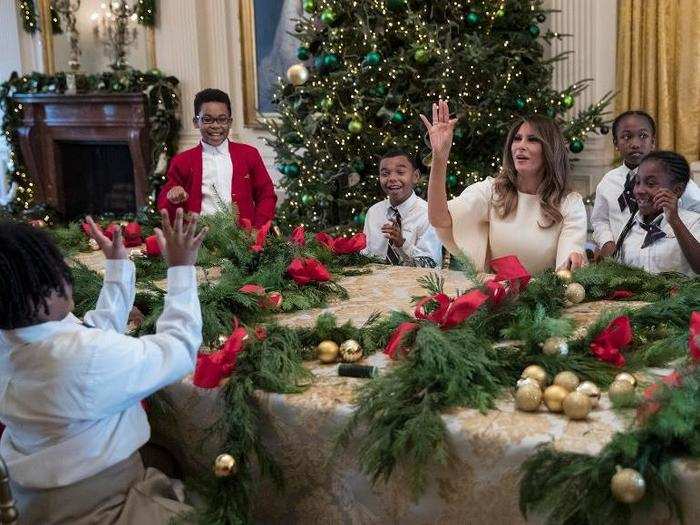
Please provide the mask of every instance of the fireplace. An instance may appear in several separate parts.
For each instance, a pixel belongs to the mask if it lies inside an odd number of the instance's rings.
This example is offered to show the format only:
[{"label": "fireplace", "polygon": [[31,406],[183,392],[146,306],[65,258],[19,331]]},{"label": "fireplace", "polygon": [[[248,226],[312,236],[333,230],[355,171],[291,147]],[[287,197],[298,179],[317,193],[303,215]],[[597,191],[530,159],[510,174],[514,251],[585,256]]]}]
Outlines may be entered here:
[{"label": "fireplace", "polygon": [[18,130],[21,150],[30,175],[34,181],[38,200],[51,206],[67,219],[73,219],[88,214],[113,213],[119,215],[135,212],[147,203],[147,178],[149,163],[148,124],[146,98],[142,93],[84,94],[75,95],[43,94],[15,95],[15,99],[23,105],[23,125]]}]

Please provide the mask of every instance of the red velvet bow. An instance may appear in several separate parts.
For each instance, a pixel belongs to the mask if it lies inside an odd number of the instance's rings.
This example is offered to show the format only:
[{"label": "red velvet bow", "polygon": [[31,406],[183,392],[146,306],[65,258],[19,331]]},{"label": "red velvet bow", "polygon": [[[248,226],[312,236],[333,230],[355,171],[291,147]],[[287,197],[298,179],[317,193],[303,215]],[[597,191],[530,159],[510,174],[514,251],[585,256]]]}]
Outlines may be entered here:
[{"label": "red velvet bow", "polygon": [[238,354],[242,351],[244,343],[248,336],[245,328],[241,326],[235,321],[232,333],[225,342],[221,348],[212,353],[207,354],[203,353],[199,353],[193,379],[194,385],[201,388],[214,388],[218,386],[224,378],[228,377],[232,373],[235,368]]},{"label": "red velvet bow", "polygon": [[306,242],[305,235],[305,229],[302,224],[294,229],[290,237],[290,241],[294,244],[301,246],[304,246]]},{"label": "red velvet bow", "polygon": [[324,265],[314,258],[295,258],[287,268],[287,273],[298,285],[304,285],[313,282],[321,282],[330,280],[330,274]]},{"label": "red velvet bow", "polygon": [[266,294],[264,287],[256,284],[246,284],[239,289],[240,292],[259,296],[259,304],[262,308],[275,309],[280,307],[284,298],[280,292],[276,291]]},{"label": "red velvet bow", "polygon": [[240,292],[248,294],[263,295],[265,294],[265,290],[262,286],[255,284],[244,284],[239,290]]},{"label": "red velvet bow", "polygon": [[506,256],[490,260],[490,265],[496,274],[493,278],[486,281],[485,283],[486,290],[494,304],[499,304],[507,297],[508,293],[512,293],[516,294],[526,287],[531,277],[529,273],[522,265],[516,256]]},{"label": "red velvet bow", "polygon": [[[644,402],[638,407],[636,416],[639,423],[644,422],[649,417],[657,412],[661,409],[661,403],[656,400],[657,393],[661,387],[661,383],[657,382],[648,386],[643,392]],[[660,379],[660,380],[671,388],[674,388],[682,385],[683,381],[683,377],[679,372],[675,370]]]},{"label": "red velvet bow", "polygon": [[252,229],[252,223],[250,219],[246,218],[240,218],[239,221],[239,225],[243,230],[247,231],[251,231]]},{"label": "red velvet bow", "polygon": [[608,297],[612,300],[623,300],[631,298],[634,295],[633,292],[626,290],[614,290]]},{"label": "red velvet bow", "polygon": [[152,235],[145,238],[146,252],[147,256],[152,257],[156,257],[161,255],[161,251],[157,240],[156,235]]},{"label": "red velvet bow", "polygon": [[251,251],[258,253],[262,251],[269,231],[273,222],[267,221],[257,232],[256,237],[256,241],[251,247]]},{"label": "red velvet bow", "polygon": [[419,324],[412,322],[404,322],[398,325],[392,334],[383,352],[393,359],[394,359],[399,350],[406,351],[406,348],[401,345],[406,335],[407,335],[417,328]]},{"label": "red velvet bow", "polygon": [[632,340],[633,332],[629,317],[625,315],[615,318],[590,344],[590,348],[592,352],[599,360],[610,363],[618,367],[624,366],[625,359],[620,350],[629,344]]},{"label": "red velvet bow", "polygon": [[364,233],[360,233],[356,234],[351,237],[337,237],[335,238],[324,232],[320,232],[315,235],[315,239],[321,244],[327,247],[333,253],[337,255],[355,253],[360,251],[366,247],[366,237]]},{"label": "red velvet bow", "polygon": [[124,245],[126,248],[140,246],[143,242],[141,235],[141,229],[140,225],[136,222],[130,222],[125,226],[123,230],[124,236]]},{"label": "red velvet bow", "polygon": [[[440,293],[430,297],[423,298],[416,306],[414,313],[415,317],[419,319],[426,319],[438,324],[441,328],[446,329],[451,328],[460,324],[474,313],[489,297],[479,290],[475,289],[454,299],[450,299],[446,294]],[[431,301],[436,301],[438,304],[436,309],[429,313],[425,313],[424,306]]]},{"label": "red velvet bow", "polygon": [[694,362],[700,361],[700,311],[693,311],[690,318],[689,337],[689,352]]},{"label": "red velvet bow", "polygon": [[103,232],[104,234],[108,239],[113,240],[113,239],[115,232],[120,230],[121,226],[117,224],[111,223]]}]

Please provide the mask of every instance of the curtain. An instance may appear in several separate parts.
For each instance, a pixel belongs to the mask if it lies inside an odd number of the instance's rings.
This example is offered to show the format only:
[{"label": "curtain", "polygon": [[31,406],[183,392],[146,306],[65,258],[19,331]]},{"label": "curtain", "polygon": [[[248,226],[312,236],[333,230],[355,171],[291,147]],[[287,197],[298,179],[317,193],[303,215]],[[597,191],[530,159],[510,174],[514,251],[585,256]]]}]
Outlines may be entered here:
[{"label": "curtain", "polygon": [[618,0],[617,57],[617,86],[616,113],[632,109],[642,109],[651,114],[657,121],[657,148],[674,150],[682,154],[691,162],[700,159],[700,0]]}]

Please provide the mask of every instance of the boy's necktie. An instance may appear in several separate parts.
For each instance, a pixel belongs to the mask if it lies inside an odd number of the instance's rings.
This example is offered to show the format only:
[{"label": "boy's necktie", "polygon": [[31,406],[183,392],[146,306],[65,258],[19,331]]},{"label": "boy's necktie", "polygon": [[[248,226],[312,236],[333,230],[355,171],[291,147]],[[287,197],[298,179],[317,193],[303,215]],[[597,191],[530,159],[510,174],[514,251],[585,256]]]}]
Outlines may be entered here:
[{"label": "boy's necktie", "polygon": [[[395,265],[402,265],[402,260],[398,253],[398,248],[395,247],[389,242],[387,250],[387,260],[390,264]],[[390,218],[394,221],[401,231],[401,217],[398,209],[393,207],[389,207],[389,214]]]},{"label": "boy's necktie", "polygon": [[658,240],[666,237],[665,231],[664,233],[659,226],[660,222],[660,218],[655,221],[649,224],[639,222],[640,227],[647,232],[643,242],[641,246],[641,249],[645,248],[652,244]]},{"label": "boy's necktie", "polygon": [[634,176],[632,171],[628,171],[622,193],[618,198],[618,203],[620,207],[620,211],[625,211],[626,208],[629,208],[631,214],[636,213],[638,207],[633,194]]}]

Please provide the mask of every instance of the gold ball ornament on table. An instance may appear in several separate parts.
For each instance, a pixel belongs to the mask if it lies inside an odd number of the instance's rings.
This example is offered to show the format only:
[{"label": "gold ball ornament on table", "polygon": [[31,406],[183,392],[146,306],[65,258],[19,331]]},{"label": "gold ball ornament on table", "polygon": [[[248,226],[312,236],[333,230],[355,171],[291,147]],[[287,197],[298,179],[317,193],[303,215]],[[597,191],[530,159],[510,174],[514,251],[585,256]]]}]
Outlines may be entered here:
[{"label": "gold ball ornament on table", "polygon": [[337,360],[339,352],[339,346],[333,341],[329,340],[325,340],[320,343],[317,347],[317,354],[320,361],[325,364],[333,363]]},{"label": "gold ball ornament on table", "polygon": [[554,379],[553,384],[560,386],[564,388],[569,392],[575,391],[580,382],[578,376],[574,373],[570,371],[564,371],[557,374]]},{"label": "gold ball ornament on table", "polygon": [[557,277],[566,282],[571,282],[571,281],[573,277],[571,270],[563,269],[556,272]]},{"label": "gold ball ornament on table", "polygon": [[215,476],[220,477],[227,477],[236,472],[237,468],[236,462],[234,458],[229,454],[224,453],[219,455],[215,460],[213,469]]},{"label": "gold ball ornament on table", "polygon": [[562,412],[563,408],[563,401],[569,393],[569,391],[558,385],[551,385],[544,390],[544,402],[547,408],[551,412]]},{"label": "gold ball ornament on table", "polygon": [[621,372],[615,376],[614,381],[626,381],[631,382],[632,386],[636,387],[637,383],[636,379],[632,374],[625,372]]},{"label": "gold ball ornament on table", "polygon": [[564,399],[562,403],[563,411],[567,417],[573,420],[581,420],[586,418],[591,410],[592,405],[589,397],[583,393],[574,391],[569,393]]},{"label": "gold ball ornament on table", "polygon": [[548,377],[546,371],[541,366],[537,365],[530,365],[524,369],[521,375],[521,379],[531,378],[535,380],[540,384],[540,388],[542,389],[546,386],[548,381]]},{"label": "gold ball ornament on table", "polygon": [[528,378],[524,378],[518,379],[516,384],[517,388],[519,388],[525,385],[533,385],[539,388],[541,388],[541,386],[539,382],[535,379],[531,377],[526,377]]},{"label": "gold ball ornament on table", "polygon": [[362,350],[360,345],[356,340],[350,339],[345,341],[340,345],[339,350],[340,357],[341,361],[346,363],[350,363],[358,361],[362,358]]},{"label": "gold ball ornament on table", "polygon": [[583,381],[576,389],[577,391],[582,393],[586,395],[590,398],[591,402],[593,408],[597,407],[601,396],[601,392],[598,386],[594,383],[590,381]]},{"label": "gold ball ornament on table", "polygon": [[542,350],[544,354],[549,355],[568,355],[568,344],[567,340],[561,337],[549,337],[542,345]]},{"label": "gold ball ornament on table", "polygon": [[610,486],[611,491],[615,499],[620,502],[630,504],[638,502],[645,496],[646,484],[644,478],[639,472],[634,469],[617,467],[617,471],[611,479]]},{"label": "gold ball ornament on table", "polygon": [[302,64],[294,64],[288,68],[286,75],[289,82],[295,86],[299,86],[304,84],[309,78],[310,74],[308,69]]},{"label": "gold ball ornament on table", "polygon": [[517,408],[522,411],[531,412],[536,411],[539,407],[542,400],[542,392],[538,385],[528,384],[517,389],[515,396],[515,403]]},{"label": "gold ball ornament on table", "polygon": [[608,390],[608,396],[613,404],[619,406],[628,406],[633,404],[635,396],[635,388],[630,381],[622,379],[624,380],[615,380],[610,386]]},{"label": "gold ball ornament on table", "polygon": [[574,304],[580,303],[586,298],[585,289],[581,284],[577,283],[571,283],[566,286],[565,296],[567,300]]}]

